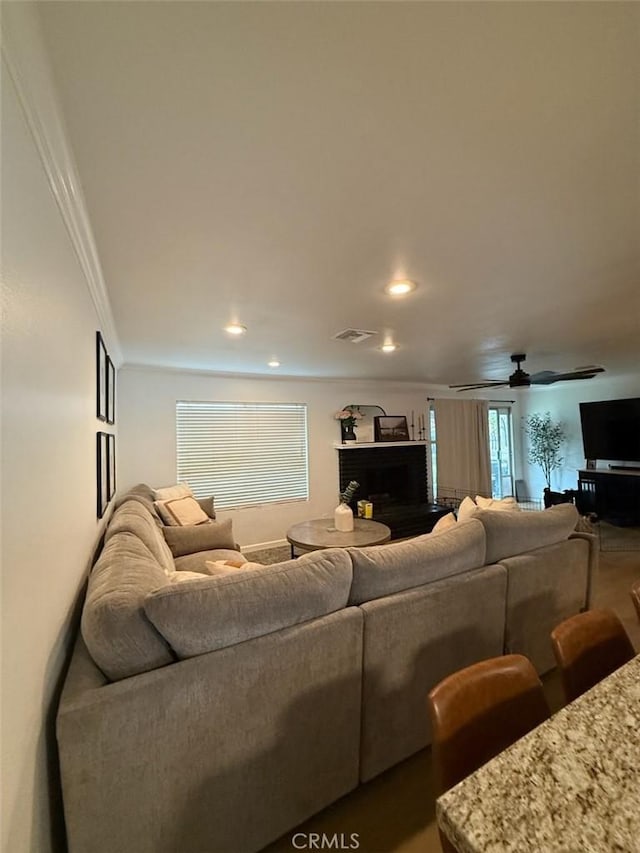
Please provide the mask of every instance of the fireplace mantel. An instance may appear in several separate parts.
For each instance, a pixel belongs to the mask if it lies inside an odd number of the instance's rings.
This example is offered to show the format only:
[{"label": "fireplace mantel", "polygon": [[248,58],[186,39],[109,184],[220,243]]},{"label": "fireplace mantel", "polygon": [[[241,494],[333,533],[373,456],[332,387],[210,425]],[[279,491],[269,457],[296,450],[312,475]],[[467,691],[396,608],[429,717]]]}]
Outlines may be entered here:
[{"label": "fireplace mantel", "polygon": [[425,440],[416,440],[412,441],[386,442],[364,442],[352,444],[345,444],[338,442],[334,442],[334,449],[340,450],[377,449],[382,449],[394,447],[417,446],[426,446],[430,443]]}]

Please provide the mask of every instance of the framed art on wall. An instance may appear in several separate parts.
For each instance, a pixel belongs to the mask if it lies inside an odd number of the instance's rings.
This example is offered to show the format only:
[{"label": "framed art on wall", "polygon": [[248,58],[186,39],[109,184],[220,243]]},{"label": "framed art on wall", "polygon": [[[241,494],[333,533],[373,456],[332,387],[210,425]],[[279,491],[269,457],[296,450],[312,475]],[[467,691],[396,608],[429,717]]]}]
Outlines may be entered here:
[{"label": "framed art on wall", "polygon": [[108,443],[109,435],[104,432],[97,432],[96,437],[97,489],[97,517],[102,518],[109,502],[109,476]]},{"label": "framed art on wall", "polygon": [[388,442],[409,441],[409,436],[407,418],[404,416],[376,416],[374,419],[375,435],[375,442]]},{"label": "framed art on wall", "polygon": [[107,417],[107,409],[108,405],[107,400],[107,367],[108,357],[106,348],[100,332],[96,331],[96,397],[97,401],[96,414],[99,420],[106,421]]},{"label": "framed art on wall", "polygon": [[115,494],[116,490],[116,467],[115,444],[115,435],[111,434],[108,434],[107,441],[107,452],[108,460],[107,464],[108,482],[108,501],[111,501]]},{"label": "framed art on wall", "polygon": [[116,376],[114,364],[107,353],[106,362],[106,422],[111,425],[115,423],[115,404],[116,382]]}]

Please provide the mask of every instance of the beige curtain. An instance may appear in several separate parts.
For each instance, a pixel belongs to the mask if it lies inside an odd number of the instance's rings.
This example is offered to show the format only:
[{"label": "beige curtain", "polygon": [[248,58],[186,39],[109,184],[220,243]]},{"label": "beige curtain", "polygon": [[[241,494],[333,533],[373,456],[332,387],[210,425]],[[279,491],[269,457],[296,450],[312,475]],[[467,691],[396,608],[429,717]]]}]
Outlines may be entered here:
[{"label": "beige curtain", "polygon": [[455,496],[458,492],[472,495],[491,496],[491,481],[488,412],[488,402],[480,400],[439,399],[434,401],[436,425],[437,490],[440,497]]}]

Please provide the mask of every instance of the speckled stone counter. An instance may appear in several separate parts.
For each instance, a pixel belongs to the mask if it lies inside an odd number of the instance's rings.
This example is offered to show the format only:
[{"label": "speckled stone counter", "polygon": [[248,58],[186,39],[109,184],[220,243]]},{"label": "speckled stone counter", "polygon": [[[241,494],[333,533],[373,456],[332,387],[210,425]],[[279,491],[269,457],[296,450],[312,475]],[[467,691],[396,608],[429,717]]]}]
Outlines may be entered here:
[{"label": "speckled stone counter", "polygon": [[566,853],[640,853],[640,660],[638,656],[439,798],[437,802],[437,822],[460,853],[550,853],[557,850]]}]

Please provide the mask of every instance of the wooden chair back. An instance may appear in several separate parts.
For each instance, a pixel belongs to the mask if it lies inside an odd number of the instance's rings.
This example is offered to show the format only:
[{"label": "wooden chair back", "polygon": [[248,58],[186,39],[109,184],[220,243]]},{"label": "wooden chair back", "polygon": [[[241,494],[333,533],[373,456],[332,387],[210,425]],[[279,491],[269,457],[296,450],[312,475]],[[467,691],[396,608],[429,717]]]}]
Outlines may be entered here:
[{"label": "wooden chair back", "polygon": [[[531,662],[523,655],[507,655],[479,662],[454,673],[443,680],[430,691],[427,700],[432,729],[432,754],[437,793],[443,793],[549,717],[549,710],[540,680]],[[455,849],[441,831],[440,838],[444,853],[455,853]]]},{"label": "wooden chair back", "polygon": [[561,677],[566,701],[571,702],[635,656],[634,649],[621,622],[613,611],[601,609],[587,611],[568,618],[554,628],[551,634],[551,642]]}]

